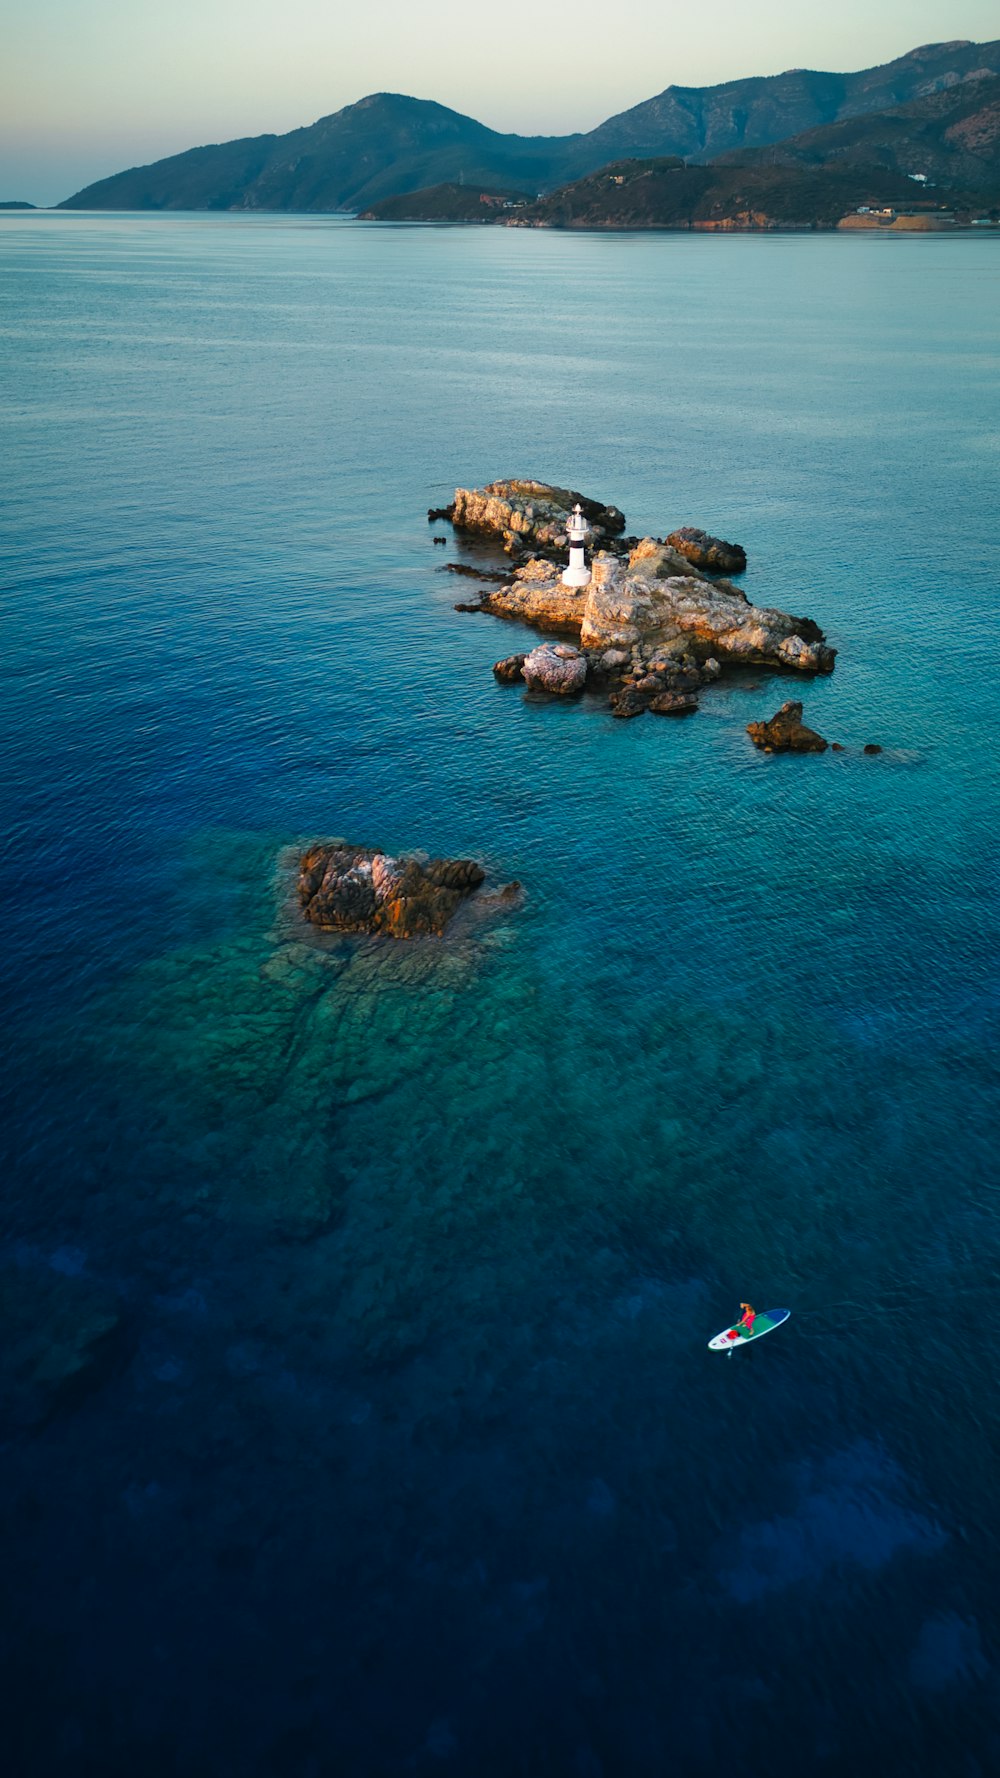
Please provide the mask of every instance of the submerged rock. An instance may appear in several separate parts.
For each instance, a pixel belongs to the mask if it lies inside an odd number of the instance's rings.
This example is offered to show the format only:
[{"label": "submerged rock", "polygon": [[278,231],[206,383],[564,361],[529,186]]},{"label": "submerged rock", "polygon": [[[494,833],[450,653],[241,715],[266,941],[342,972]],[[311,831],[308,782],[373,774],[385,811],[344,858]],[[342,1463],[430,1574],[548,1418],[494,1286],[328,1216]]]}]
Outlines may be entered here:
[{"label": "submerged rock", "polygon": [[803,706],[800,701],[787,701],[770,720],[751,722],[746,731],[759,749],[772,752],[787,751],[802,753],[822,753],[829,746],[826,740],[802,722]]},{"label": "submerged rock", "polygon": [[12,1266],[0,1272],[0,1417],[7,1425],[25,1428],[42,1425],[61,1409],[71,1407],[107,1378],[123,1350],[123,1324],[119,1302],[108,1291],[84,1278],[61,1275],[46,1268],[27,1270]]},{"label": "submerged rock", "polygon": [[539,646],[523,658],[522,675],[530,689],[540,689],[559,696],[577,696],[583,691],[587,677],[587,659],[580,649],[564,644],[546,644]]},{"label": "submerged rock", "polygon": [[869,743],[864,745],[863,749],[863,753],[870,756],[880,754],[883,750],[880,744]]},{"label": "submerged rock", "polygon": [[618,536],[625,528],[625,517],[617,508],[589,498],[575,491],[533,480],[516,478],[499,480],[480,489],[456,489],[454,502],[449,514],[456,529],[495,535],[509,552],[528,543],[538,547],[565,548],[566,526],[570,512],[578,502],[595,538],[604,539]]},{"label": "submerged rock", "polygon": [[747,565],[746,551],[740,546],[712,536],[700,529],[692,527],[683,527],[670,534],[667,540],[685,559],[700,569],[717,574],[727,575],[744,571]]},{"label": "submerged rock", "polygon": [[434,859],[427,862],[404,856],[394,857],[375,850],[336,842],[313,846],[299,858],[298,897],[306,919],[317,926],[346,933],[384,934],[399,938],[442,933],[462,901],[482,885],[486,872],[473,860]]}]

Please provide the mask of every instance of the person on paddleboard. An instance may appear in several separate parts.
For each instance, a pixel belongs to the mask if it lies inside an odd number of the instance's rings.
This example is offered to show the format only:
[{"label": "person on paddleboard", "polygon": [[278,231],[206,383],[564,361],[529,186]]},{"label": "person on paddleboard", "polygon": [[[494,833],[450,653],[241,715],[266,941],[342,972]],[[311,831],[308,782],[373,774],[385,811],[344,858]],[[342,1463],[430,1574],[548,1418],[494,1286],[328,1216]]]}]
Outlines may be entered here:
[{"label": "person on paddleboard", "polygon": [[736,1326],[738,1331],[738,1337],[746,1338],[751,1336],[757,1313],[749,1303],[740,1303],[742,1314]]}]

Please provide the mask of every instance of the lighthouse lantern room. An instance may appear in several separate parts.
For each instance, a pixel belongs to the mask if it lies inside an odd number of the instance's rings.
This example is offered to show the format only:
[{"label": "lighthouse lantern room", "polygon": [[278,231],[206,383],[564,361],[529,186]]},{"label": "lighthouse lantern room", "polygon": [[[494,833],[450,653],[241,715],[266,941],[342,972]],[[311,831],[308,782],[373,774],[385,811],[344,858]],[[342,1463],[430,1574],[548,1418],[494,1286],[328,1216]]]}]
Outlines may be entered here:
[{"label": "lighthouse lantern room", "polygon": [[567,537],[570,548],[569,564],[562,574],[562,582],[565,586],[573,588],[582,588],[590,584],[591,574],[585,563],[584,543],[589,529],[579,503],[577,503],[567,522]]}]

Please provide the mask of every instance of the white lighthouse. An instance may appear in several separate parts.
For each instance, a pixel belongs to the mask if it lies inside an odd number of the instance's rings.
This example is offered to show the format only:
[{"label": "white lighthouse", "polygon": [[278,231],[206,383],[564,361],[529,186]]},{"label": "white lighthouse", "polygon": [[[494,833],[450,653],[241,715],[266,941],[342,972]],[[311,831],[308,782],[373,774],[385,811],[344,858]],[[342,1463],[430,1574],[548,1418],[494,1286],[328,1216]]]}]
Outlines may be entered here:
[{"label": "white lighthouse", "polygon": [[567,536],[570,547],[569,566],[564,570],[561,578],[564,585],[571,588],[582,588],[589,584],[591,576],[585,562],[584,543],[588,531],[588,527],[579,503],[577,503],[567,522]]}]

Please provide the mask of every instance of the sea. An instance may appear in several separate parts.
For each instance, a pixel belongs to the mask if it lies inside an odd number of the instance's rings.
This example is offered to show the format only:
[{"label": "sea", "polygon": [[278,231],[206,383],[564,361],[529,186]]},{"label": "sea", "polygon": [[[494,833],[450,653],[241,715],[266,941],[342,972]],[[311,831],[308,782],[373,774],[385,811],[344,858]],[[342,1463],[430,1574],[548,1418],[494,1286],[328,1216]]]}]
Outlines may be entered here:
[{"label": "sea", "polygon": [[[335,216],[36,214],[0,217],[3,1149],[0,1279],[9,1319],[0,1466],[3,1763],[12,1778],[762,1778],[772,1774],[985,1778],[1000,1766],[997,1037],[1000,240],[994,237],[684,236],[377,225]],[[638,536],[693,523],[747,548],[750,600],[815,618],[840,653],[832,677],[798,683],[761,668],[726,676],[689,720],[615,721],[600,700],[547,701],[494,681],[492,662],[533,640],[520,626],[454,610],[476,587],[445,570],[491,560],[425,515],[463,487],[514,475],[553,481],[620,506]],[[444,941],[325,937],[302,925],[294,898],[296,850],[338,835],[377,848],[474,857],[523,896],[497,913],[468,907]],[[745,730],[792,695],[839,752],[802,758],[756,752]],[[782,1329],[729,1359],[707,1349],[744,1302],[792,1310]]]}]

